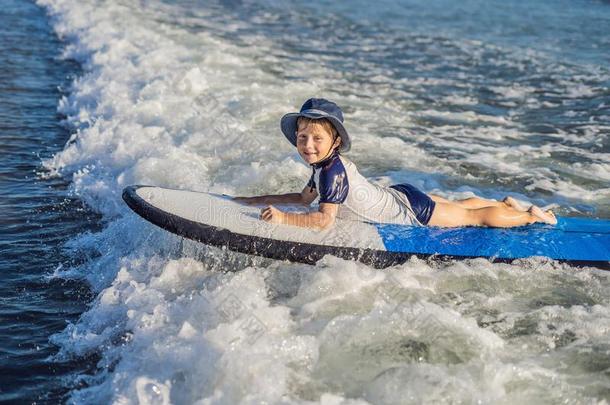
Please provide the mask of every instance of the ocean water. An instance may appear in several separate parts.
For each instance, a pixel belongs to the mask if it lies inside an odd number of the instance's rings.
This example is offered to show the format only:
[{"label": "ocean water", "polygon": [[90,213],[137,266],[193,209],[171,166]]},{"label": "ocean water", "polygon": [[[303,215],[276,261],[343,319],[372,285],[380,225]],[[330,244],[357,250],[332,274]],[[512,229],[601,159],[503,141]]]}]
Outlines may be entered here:
[{"label": "ocean water", "polygon": [[[48,198],[74,198],[54,224],[74,223],[58,240],[42,239],[55,253],[37,267],[49,284],[85,285],[90,294],[76,295],[66,327],[41,327],[48,338],[46,364],[69,364],[58,379],[30,373],[75,403],[233,404],[276,403],[370,404],[387,403],[604,403],[610,399],[610,273],[535,258],[502,265],[480,260],[440,263],[416,260],[383,271],[328,256],[314,266],[256,259],[182,240],[135,217],[120,199],[122,188],[133,183],[245,195],[301,190],[310,172],[279,131],[279,118],[313,96],[329,97],[343,107],[353,143],[349,156],[364,174],[383,184],[407,181],[425,190],[454,199],[476,194],[495,199],[508,195],[554,209],[564,215],[610,218],[610,3],[601,1],[445,1],[351,2],[217,1],[38,0],[59,40],[41,48],[62,50],[62,58],[46,63],[80,67],[64,92],[54,92],[57,110],[70,135],[63,148],[30,160],[40,167],[37,184],[61,184]],[[49,300],[50,309],[66,305]],[[58,75],[56,85],[61,85],[66,73]]]},{"label": "ocean water", "polygon": [[6,0],[0,9],[0,158],[0,320],[0,403],[56,403],[68,393],[64,378],[95,369],[95,354],[91,359],[61,360],[52,358],[58,351],[57,346],[49,342],[49,336],[65,329],[68,321],[75,322],[93,296],[87,284],[77,279],[49,278],[55,269],[77,263],[80,259],[63,250],[62,245],[80,232],[97,229],[100,218],[69,191],[70,182],[65,178],[47,176],[49,172],[42,165],[42,161],[61,151],[71,132],[59,123],[64,117],[57,113],[57,102],[66,93],[70,83],[81,71],[75,61],[61,59],[62,45],[54,34],[43,9],[32,2],[21,0]]}]

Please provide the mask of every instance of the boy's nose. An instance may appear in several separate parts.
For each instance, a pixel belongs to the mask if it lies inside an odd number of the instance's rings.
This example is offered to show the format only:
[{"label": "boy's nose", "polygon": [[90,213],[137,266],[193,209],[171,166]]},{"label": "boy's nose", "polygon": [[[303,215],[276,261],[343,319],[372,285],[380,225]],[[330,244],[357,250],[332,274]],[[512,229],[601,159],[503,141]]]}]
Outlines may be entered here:
[{"label": "boy's nose", "polygon": [[313,138],[312,137],[308,137],[306,138],[305,147],[308,149],[313,148],[314,144]]}]

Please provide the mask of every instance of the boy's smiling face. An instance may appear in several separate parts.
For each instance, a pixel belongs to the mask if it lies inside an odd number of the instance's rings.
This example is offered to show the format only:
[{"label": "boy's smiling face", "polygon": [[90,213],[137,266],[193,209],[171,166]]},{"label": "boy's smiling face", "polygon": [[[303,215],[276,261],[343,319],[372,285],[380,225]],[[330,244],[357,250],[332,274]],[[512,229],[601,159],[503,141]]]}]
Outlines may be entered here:
[{"label": "boy's smiling face", "polygon": [[339,146],[340,142],[340,137],[336,136],[336,139],[333,139],[333,134],[322,124],[312,120],[299,120],[297,132],[297,150],[305,162],[312,164],[322,160],[331,155],[333,149]]}]

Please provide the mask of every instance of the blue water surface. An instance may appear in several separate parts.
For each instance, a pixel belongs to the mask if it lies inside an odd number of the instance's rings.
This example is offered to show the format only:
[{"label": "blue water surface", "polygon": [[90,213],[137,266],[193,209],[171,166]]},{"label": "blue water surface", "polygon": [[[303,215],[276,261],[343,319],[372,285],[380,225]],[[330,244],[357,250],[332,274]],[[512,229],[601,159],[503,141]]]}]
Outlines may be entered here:
[{"label": "blue water surface", "polygon": [[72,373],[86,371],[90,363],[86,360],[54,359],[58,349],[49,342],[49,336],[64,329],[67,322],[75,320],[91,297],[87,285],[76,281],[49,280],[48,276],[59,266],[75,262],[62,251],[62,243],[74,235],[92,227],[97,220],[67,190],[69,183],[62,178],[46,178],[40,162],[62,148],[70,134],[60,123],[63,118],[56,113],[59,99],[72,78],[79,73],[79,66],[73,62],[61,59],[61,44],[54,34],[43,10],[28,0],[4,0],[0,9],[0,152],[0,267],[0,403],[58,403],[65,397]]}]

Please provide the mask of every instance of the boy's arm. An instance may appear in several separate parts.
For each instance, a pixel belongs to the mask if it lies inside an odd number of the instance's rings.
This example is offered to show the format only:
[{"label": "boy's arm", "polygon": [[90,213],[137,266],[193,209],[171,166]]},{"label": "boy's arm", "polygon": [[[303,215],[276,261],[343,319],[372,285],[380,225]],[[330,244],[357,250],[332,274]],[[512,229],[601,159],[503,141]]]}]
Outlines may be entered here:
[{"label": "boy's arm", "polygon": [[301,193],[292,193],[276,195],[267,195],[251,197],[233,197],[234,201],[251,205],[264,204],[297,204],[310,205],[314,201],[317,196],[317,193],[315,189],[311,192],[309,187],[305,187]]},{"label": "boy's arm", "polygon": [[273,223],[294,225],[297,226],[318,229],[324,229],[334,224],[337,213],[338,212],[339,204],[327,203],[321,203],[319,207],[319,211],[301,214],[297,213],[283,212],[272,206],[264,208],[261,212],[261,218],[266,221]]}]

